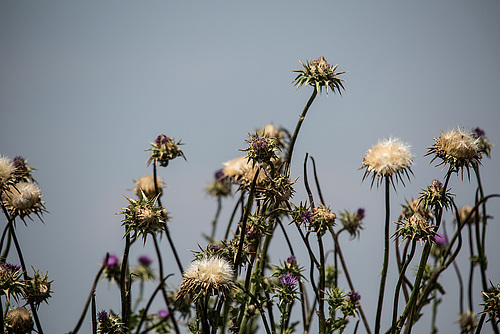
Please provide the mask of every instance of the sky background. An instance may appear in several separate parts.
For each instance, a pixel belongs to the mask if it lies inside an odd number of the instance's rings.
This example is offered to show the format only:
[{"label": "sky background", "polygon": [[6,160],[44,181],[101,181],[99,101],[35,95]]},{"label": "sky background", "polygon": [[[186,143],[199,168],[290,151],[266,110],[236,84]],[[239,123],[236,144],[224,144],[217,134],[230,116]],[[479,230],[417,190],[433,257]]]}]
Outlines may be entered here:
[{"label": "sky background", "polygon": [[[27,264],[48,273],[53,282],[51,303],[39,307],[44,333],[68,333],[76,324],[96,273],[106,252],[120,255],[123,251],[121,216],[115,214],[128,204],[123,196],[133,197],[134,180],[153,171],[146,166],[148,144],[162,133],[186,143],[182,148],[188,160],[177,159],[158,171],[167,184],[162,201],[172,216],[169,226],[184,267],[192,260],[192,250],[207,243],[201,234],[208,233],[217,202],[203,191],[223,162],[241,155],[248,133],[271,122],[292,131],[312,89],[307,87],[296,90],[292,83],[301,61],[324,57],[344,72],[345,90],[342,96],[319,95],[311,108],[298,138],[291,175],[299,178],[294,204],[304,200],[302,164],[306,151],[315,158],[324,195],[333,210],[366,208],[365,228],[359,240],[341,239],[356,289],[362,294],[362,304],[373,327],[382,257],[384,208],[384,192],[362,181],[361,161],[367,149],[382,139],[394,136],[411,145],[415,158],[412,181],[392,192],[392,221],[397,220],[401,203],[417,194],[436,178],[443,179],[444,171],[429,164],[431,158],[423,156],[441,131],[457,127],[484,129],[493,144],[500,145],[500,65],[500,2],[496,1],[191,1],[87,1],[0,1],[0,154],[12,157],[22,155],[37,171],[35,177],[40,184],[48,212],[42,224],[38,219],[18,224],[18,234]],[[457,278],[451,271],[443,276],[446,294],[439,312],[440,333],[457,333]],[[490,202],[489,213],[496,218],[488,227],[489,279],[495,284],[500,282],[499,243],[495,240],[500,233],[498,200]],[[497,148],[493,150],[491,159],[484,159],[482,174],[486,194],[500,192],[500,161]],[[473,203],[476,183],[453,176],[450,184],[459,206]],[[119,309],[118,289],[103,282],[97,292],[97,309]],[[167,243],[162,242],[166,271],[176,274],[168,282],[175,287],[181,279]],[[271,258],[276,263],[289,257],[281,234],[276,234]],[[289,231],[301,262],[308,259],[292,226]],[[153,254],[151,246],[136,245],[132,250],[131,261],[144,254]],[[393,260],[389,270],[388,291],[392,291],[398,274]],[[393,298],[388,296],[382,324],[387,324]],[[463,274],[467,272],[467,248],[460,258]],[[90,333],[90,316],[86,317],[81,333]],[[224,200],[225,218],[232,207],[231,200]],[[420,333],[428,332],[429,321],[422,320]],[[475,304],[480,304],[480,286],[475,287]],[[453,227],[451,217],[444,217],[450,232]],[[12,251],[8,261],[18,260]]]}]

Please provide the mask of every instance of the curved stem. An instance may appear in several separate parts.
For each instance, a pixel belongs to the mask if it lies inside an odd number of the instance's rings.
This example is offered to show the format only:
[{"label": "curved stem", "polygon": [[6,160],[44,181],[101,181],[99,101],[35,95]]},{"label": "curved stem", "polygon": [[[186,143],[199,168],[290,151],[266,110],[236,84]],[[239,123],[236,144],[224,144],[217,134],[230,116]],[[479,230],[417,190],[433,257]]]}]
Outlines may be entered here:
[{"label": "curved stem", "polygon": [[314,100],[318,92],[316,88],[314,88],[313,92],[306,105],[303,110],[295,129],[290,143],[285,161],[284,166],[285,175],[289,175],[292,155],[295,143],[302,124],[308,111]]},{"label": "curved stem", "polygon": [[384,252],[383,265],[380,283],[378,301],[376,315],[375,328],[374,333],[377,334],[380,332],[380,325],[382,310],[385,288],[387,273],[388,269],[389,253],[389,245],[390,237],[389,233],[390,213],[390,204],[389,200],[390,190],[390,178],[386,176],[385,181],[385,211],[386,209],[384,236]]}]

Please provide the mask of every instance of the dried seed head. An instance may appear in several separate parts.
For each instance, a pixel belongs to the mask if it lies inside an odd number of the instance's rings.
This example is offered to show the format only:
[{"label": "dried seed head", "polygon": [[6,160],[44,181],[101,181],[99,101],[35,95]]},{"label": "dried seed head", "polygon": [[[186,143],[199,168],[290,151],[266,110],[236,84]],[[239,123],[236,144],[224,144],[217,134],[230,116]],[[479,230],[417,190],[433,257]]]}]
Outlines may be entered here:
[{"label": "dried seed head", "polygon": [[30,333],[33,329],[34,324],[31,313],[29,310],[23,307],[24,308],[15,308],[8,313],[5,320],[5,326],[7,334],[19,334]]},{"label": "dried seed head", "polygon": [[420,193],[420,195],[418,199],[420,203],[419,204],[424,206],[431,207],[445,208],[446,209],[450,208],[453,198],[454,194],[453,194],[447,189],[443,193],[443,184],[439,180],[435,179],[430,186],[427,187],[427,189]]},{"label": "dried seed head", "polygon": [[436,234],[434,230],[435,226],[430,226],[430,220],[417,212],[410,217],[401,222],[401,221],[396,223],[401,226],[394,234],[404,239],[408,239],[412,241],[419,241],[422,246],[422,241],[426,240],[428,242],[434,242],[434,235]]},{"label": "dried seed head", "polygon": [[[154,176],[152,173],[151,175],[140,177],[136,182],[137,186],[133,188],[136,192],[137,197],[141,198],[141,190],[149,199],[154,198],[157,196],[161,196],[164,188],[164,183],[162,178],[157,177],[156,187],[155,189]],[[155,191],[158,189],[158,192]]]},{"label": "dried seed head", "polygon": [[178,146],[183,145],[180,141],[176,142],[171,138],[163,134],[161,134],[156,138],[154,143],[151,143],[151,148],[147,149],[147,151],[151,151],[150,157],[148,158],[147,163],[148,167],[152,161],[157,161],[161,166],[165,167],[168,165],[169,161],[181,156],[186,160],[183,152]]},{"label": "dried seed head", "polygon": [[457,222],[459,225],[467,223],[468,224],[474,224],[477,220],[481,219],[481,216],[480,216],[478,211],[476,209],[475,211],[471,213],[473,207],[468,205],[460,208],[459,207],[458,213],[458,217],[459,221]]},{"label": "dried seed head", "polygon": [[461,331],[460,333],[474,333],[474,331],[478,324],[478,322],[474,312],[469,309],[464,313],[459,315],[459,319],[458,323],[460,327]]},{"label": "dried seed head", "polygon": [[4,156],[0,156],[0,190],[6,187],[7,186],[9,181],[12,181],[13,176],[16,169],[12,161],[8,157]]},{"label": "dried seed head", "polygon": [[439,158],[442,161],[436,166],[443,165],[449,165],[452,171],[458,173],[460,170],[463,178],[463,172],[466,168],[468,175],[470,167],[479,165],[481,158],[481,154],[479,144],[479,139],[474,138],[472,133],[467,132],[460,128],[456,128],[448,131],[442,132],[439,138],[434,138],[435,142],[432,146],[428,148],[426,155],[434,155],[430,163]]},{"label": "dried seed head", "polygon": [[336,215],[331,210],[329,206],[328,207],[321,205],[313,209],[313,216],[311,221],[309,225],[310,225],[319,237],[323,236],[329,229],[329,228],[334,226],[335,224]]},{"label": "dried seed head", "polygon": [[497,284],[496,288],[492,286],[487,292],[482,291],[484,301],[483,306],[484,306],[484,310],[478,314],[488,314],[490,318],[486,321],[492,321],[497,325],[500,321],[500,284]]},{"label": "dried seed head", "polygon": [[220,257],[214,256],[215,257],[204,258],[193,261],[183,274],[183,280],[176,298],[177,302],[188,302],[192,301],[196,302],[201,298],[207,296],[218,296],[224,300],[229,296],[233,283],[234,273],[232,265],[226,260]]},{"label": "dried seed head", "polygon": [[52,291],[50,289],[52,281],[48,281],[48,272],[42,275],[39,271],[34,270],[34,275],[27,280],[25,289],[26,295],[24,298],[29,302],[27,303],[32,303],[37,307],[43,302],[48,303],[47,301],[51,296]]},{"label": "dried seed head", "polygon": [[294,80],[295,86],[298,88],[309,85],[314,87],[319,93],[325,87],[327,95],[329,88],[334,95],[336,93],[341,94],[344,89],[343,83],[345,80],[339,78],[339,75],[346,73],[344,72],[336,72],[338,65],[330,65],[323,56],[322,56],[317,59],[312,61],[306,61],[305,65],[301,60],[300,62],[304,68],[303,70],[294,70],[298,74]]},{"label": "dried seed head", "polygon": [[45,212],[45,208],[41,199],[42,195],[40,189],[35,184],[23,181],[9,187],[6,192],[3,193],[2,197],[6,205],[9,209],[13,216],[18,216],[24,220],[24,217],[28,216],[33,213],[38,214]]},{"label": "dried seed head", "polygon": [[379,185],[383,178],[388,177],[392,183],[393,177],[403,182],[403,175],[409,179],[409,173],[411,173],[411,168],[413,157],[409,145],[402,142],[396,138],[390,138],[379,142],[365,153],[365,157],[364,155],[361,169],[365,169],[363,180],[370,174],[372,174],[372,186],[376,178],[378,180],[376,185]]}]

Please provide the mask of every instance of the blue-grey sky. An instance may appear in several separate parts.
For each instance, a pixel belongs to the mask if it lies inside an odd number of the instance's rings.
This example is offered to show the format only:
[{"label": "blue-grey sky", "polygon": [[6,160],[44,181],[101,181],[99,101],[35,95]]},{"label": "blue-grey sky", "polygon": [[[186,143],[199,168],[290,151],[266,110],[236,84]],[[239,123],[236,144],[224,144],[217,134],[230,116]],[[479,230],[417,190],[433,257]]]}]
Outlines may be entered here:
[{"label": "blue-grey sky", "polygon": [[[361,181],[363,173],[359,170],[364,152],[380,139],[394,136],[412,145],[415,161],[412,180],[393,194],[392,221],[396,220],[405,198],[417,197],[422,188],[445,173],[429,164],[431,158],[423,156],[440,132],[458,126],[469,128],[480,126],[495,145],[500,145],[499,81],[500,73],[500,3],[496,1],[435,1],[83,1],[1,1],[0,10],[0,155],[25,157],[37,170],[35,176],[41,187],[49,214],[44,215],[45,225],[37,220],[17,227],[26,262],[48,274],[53,281],[53,298],[39,309],[45,333],[66,333],[74,327],[105,252],[123,253],[121,217],[114,214],[128,204],[122,195],[133,197],[134,180],[152,172],[146,165],[148,145],[160,132],[183,142],[187,162],[179,159],[159,171],[168,186],[162,199],[171,214],[170,228],[184,266],[192,259],[191,250],[206,243],[201,234],[209,231],[216,204],[203,190],[224,161],[240,156],[248,132],[272,122],[292,130],[311,92],[309,87],[295,90],[293,70],[301,68],[300,62],[324,56],[330,63],[338,63],[346,81],[343,96],[319,96],[312,106],[300,134],[294,157],[293,176],[301,176],[305,152],[315,156],[326,199],[334,210],[366,208],[366,227],[359,240],[342,240],[357,289],[370,322],[374,323],[375,303],[382,260],[383,212],[383,192]],[[457,278],[451,273],[445,276],[447,292],[439,318],[443,333],[456,333]],[[500,192],[498,151],[494,148],[491,159],[484,160],[482,173],[486,193]],[[458,205],[472,204],[476,182],[453,177],[451,184]],[[118,309],[119,299],[116,289],[103,282],[97,292],[98,309]],[[498,218],[488,226],[488,250],[495,256],[500,250],[496,238],[500,233]],[[175,286],[181,280],[167,243],[163,240],[166,271],[176,274],[169,282]],[[273,254],[274,263],[287,257],[282,236],[277,234]],[[500,263],[491,255],[488,274],[494,284],[500,282]],[[132,258],[152,252],[149,246],[134,245]],[[300,177],[294,202],[306,201]],[[305,251],[290,228],[300,258],[306,260]],[[398,273],[393,261],[389,271],[389,284],[394,284]],[[500,218],[499,202],[491,202],[490,215]],[[388,322],[391,299],[389,295],[382,323]],[[90,333],[89,316],[80,333]],[[428,321],[422,325],[421,333],[428,330]],[[475,300],[481,303],[478,285]],[[231,209],[230,201],[225,201],[226,212]],[[14,252],[9,260],[16,261]]]}]

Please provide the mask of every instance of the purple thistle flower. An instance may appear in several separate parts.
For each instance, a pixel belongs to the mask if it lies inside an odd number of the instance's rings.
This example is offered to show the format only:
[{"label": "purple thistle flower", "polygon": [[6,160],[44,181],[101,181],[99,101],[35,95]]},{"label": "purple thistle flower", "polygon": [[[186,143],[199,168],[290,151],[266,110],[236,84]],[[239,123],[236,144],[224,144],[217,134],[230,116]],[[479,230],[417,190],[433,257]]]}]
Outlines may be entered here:
[{"label": "purple thistle flower", "polygon": [[267,149],[268,146],[266,138],[259,136],[257,136],[254,140],[252,144],[254,149],[258,151]]},{"label": "purple thistle flower", "polygon": [[308,211],[306,211],[302,213],[301,218],[301,222],[305,224],[309,224],[311,221],[313,216],[312,212]]},{"label": "purple thistle flower", "polygon": [[119,264],[119,260],[117,256],[113,254],[111,254],[110,256],[109,254],[108,260],[106,266],[107,269],[113,269]]},{"label": "purple thistle flower", "polygon": [[365,209],[363,208],[359,208],[357,211],[357,215],[359,219],[359,220],[363,220],[365,216]]},{"label": "purple thistle flower", "polygon": [[107,312],[108,311],[103,310],[97,313],[97,320],[102,323],[107,321],[109,320],[109,316]]},{"label": "purple thistle flower", "polygon": [[209,250],[216,252],[220,250],[221,248],[221,246],[217,244],[212,243],[212,245],[211,243],[208,247]]},{"label": "purple thistle flower", "polygon": [[139,263],[143,266],[145,267],[149,267],[153,261],[149,256],[145,255],[138,257],[138,259]]},{"label": "purple thistle flower", "polygon": [[20,265],[16,265],[9,263],[5,263],[4,266],[11,271],[14,272],[19,271],[17,270],[21,269],[21,266]]},{"label": "purple thistle flower", "polygon": [[436,242],[437,246],[442,247],[444,247],[447,243],[448,242],[446,236],[440,234],[436,234],[434,237],[434,241]]},{"label": "purple thistle flower", "polygon": [[357,292],[356,291],[352,291],[347,294],[347,295],[352,303],[356,303],[357,302],[361,299],[361,295]]},{"label": "purple thistle flower", "polygon": [[281,284],[287,287],[292,287],[296,286],[298,282],[298,278],[295,275],[291,274],[287,274],[282,276],[281,275],[280,280]]},{"label": "purple thistle flower", "polygon": [[26,163],[25,159],[20,156],[16,156],[13,160],[13,164],[16,169],[17,170],[22,171],[26,170]]},{"label": "purple thistle flower", "polygon": [[171,139],[165,135],[163,134],[161,134],[155,139],[155,143],[158,145],[162,145],[167,143],[171,141]]},{"label": "purple thistle flower", "polygon": [[220,169],[215,172],[215,179],[218,181],[222,180],[224,177],[225,176],[223,171],[224,170]]},{"label": "purple thistle flower", "polygon": [[162,310],[158,311],[158,316],[162,318],[164,318],[168,316],[169,314],[169,310],[167,309],[160,309]]},{"label": "purple thistle flower", "polygon": [[293,255],[292,255],[287,258],[286,263],[291,266],[292,266],[297,264],[297,260],[295,256]]},{"label": "purple thistle flower", "polygon": [[482,129],[478,127],[477,127],[473,130],[472,135],[474,139],[477,139],[481,137],[484,137],[485,135],[485,131]]}]

